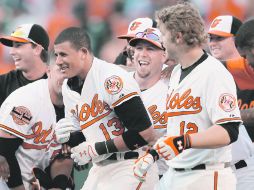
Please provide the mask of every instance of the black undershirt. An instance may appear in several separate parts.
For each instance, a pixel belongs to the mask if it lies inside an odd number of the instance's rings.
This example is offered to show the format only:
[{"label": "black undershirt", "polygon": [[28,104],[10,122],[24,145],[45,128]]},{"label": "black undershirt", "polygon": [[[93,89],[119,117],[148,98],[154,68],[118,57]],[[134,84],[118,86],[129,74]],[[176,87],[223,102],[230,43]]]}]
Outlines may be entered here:
[{"label": "black undershirt", "polygon": [[190,73],[190,72],[205,60],[208,58],[208,54],[204,51],[203,51],[204,53],[195,63],[188,67],[183,69],[181,66],[181,72],[182,70],[181,74],[179,83],[180,82]]},{"label": "black undershirt", "polygon": [[60,106],[53,105],[55,110],[56,116],[56,121],[58,121],[63,118],[65,117],[64,108],[64,106],[58,107]]}]

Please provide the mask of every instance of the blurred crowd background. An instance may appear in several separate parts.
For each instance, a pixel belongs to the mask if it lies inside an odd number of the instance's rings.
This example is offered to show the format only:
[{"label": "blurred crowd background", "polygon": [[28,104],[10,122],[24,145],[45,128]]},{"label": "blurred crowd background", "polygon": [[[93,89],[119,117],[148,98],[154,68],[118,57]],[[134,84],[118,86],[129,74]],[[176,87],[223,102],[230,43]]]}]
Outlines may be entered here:
[{"label": "blurred crowd background", "polygon": [[[154,12],[162,7],[176,4],[178,0],[0,0],[0,35],[10,35],[16,26],[26,23],[37,23],[43,26],[48,32],[50,37],[51,43],[50,47],[52,48],[54,40],[57,34],[65,28],[71,26],[80,26],[88,31],[92,39],[93,48],[95,55],[109,62],[113,62],[117,56],[126,44],[126,41],[117,39],[117,36],[126,33],[129,23],[134,19],[140,17],[147,17],[154,18]],[[254,17],[254,0],[189,0],[196,5],[205,21],[207,29],[212,20],[218,15],[227,14],[233,15],[244,21],[253,17]],[[8,71],[14,68],[13,62],[9,54],[9,48],[2,45],[0,45],[0,74]]]}]

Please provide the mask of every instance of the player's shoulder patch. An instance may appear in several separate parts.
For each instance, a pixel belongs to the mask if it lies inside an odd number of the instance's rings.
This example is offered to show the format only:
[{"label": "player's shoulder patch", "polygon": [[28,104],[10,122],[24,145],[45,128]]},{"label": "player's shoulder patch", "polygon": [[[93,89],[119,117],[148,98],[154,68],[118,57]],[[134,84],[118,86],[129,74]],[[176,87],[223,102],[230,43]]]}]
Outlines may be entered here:
[{"label": "player's shoulder patch", "polygon": [[118,93],[122,90],[123,86],[123,82],[121,78],[118,76],[114,75],[110,77],[105,80],[104,85],[105,88],[108,93],[113,95]]},{"label": "player's shoulder patch", "polygon": [[235,109],[236,107],[236,98],[231,94],[225,93],[221,95],[219,99],[219,105],[223,111],[224,110],[225,112],[229,112]]},{"label": "player's shoulder patch", "polygon": [[32,115],[29,109],[23,106],[16,106],[18,107],[13,107],[13,108],[10,113],[10,114],[12,117],[14,122],[18,125],[22,125],[29,124],[32,118]]}]

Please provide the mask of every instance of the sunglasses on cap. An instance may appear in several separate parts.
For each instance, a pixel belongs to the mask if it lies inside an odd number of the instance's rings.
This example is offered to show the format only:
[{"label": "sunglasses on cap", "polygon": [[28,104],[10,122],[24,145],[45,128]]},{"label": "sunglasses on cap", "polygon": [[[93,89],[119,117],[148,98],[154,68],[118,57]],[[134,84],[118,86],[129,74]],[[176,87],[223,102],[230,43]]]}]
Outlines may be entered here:
[{"label": "sunglasses on cap", "polygon": [[157,34],[153,33],[143,32],[140,32],[136,33],[136,38],[146,38],[151,40],[160,42],[160,38]]}]

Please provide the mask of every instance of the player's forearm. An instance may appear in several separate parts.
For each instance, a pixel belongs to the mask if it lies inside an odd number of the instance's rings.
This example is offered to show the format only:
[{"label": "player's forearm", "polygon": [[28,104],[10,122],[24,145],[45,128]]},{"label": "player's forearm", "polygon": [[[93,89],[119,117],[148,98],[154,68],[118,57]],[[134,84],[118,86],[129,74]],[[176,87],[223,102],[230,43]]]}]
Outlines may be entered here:
[{"label": "player's forearm", "polygon": [[250,109],[241,110],[241,117],[244,123],[245,124],[249,126],[254,125],[254,108],[250,108]]},{"label": "player's forearm", "polygon": [[[147,144],[154,144],[157,138],[156,132],[153,128],[152,126],[147,129],[143,131],[139,132],[139,134],[144,140],[145,142],[146,140]],[[130,147],[129,149],[126,141],[125,143],[126,139],[125,141],[122,136],[120,136],[114,139],[114,143],[118,151],[121,152],[130,150]],[[139,141],[138,139],[134,139],[138,141],[137,142],[133,143],[137,145],[136,149],[137,148],[141,147],[140,143],[139,145]]]},{"label": "player's forearm", "polygon": [[222,127],[218,125],[214,125],[205,131],[193,134],[190,135],[191,141],[191,147],[194,148],[199,148],[203,149],[216,148],[222,147],[227,145],[230,144],[230,138],[228,132]]}]

